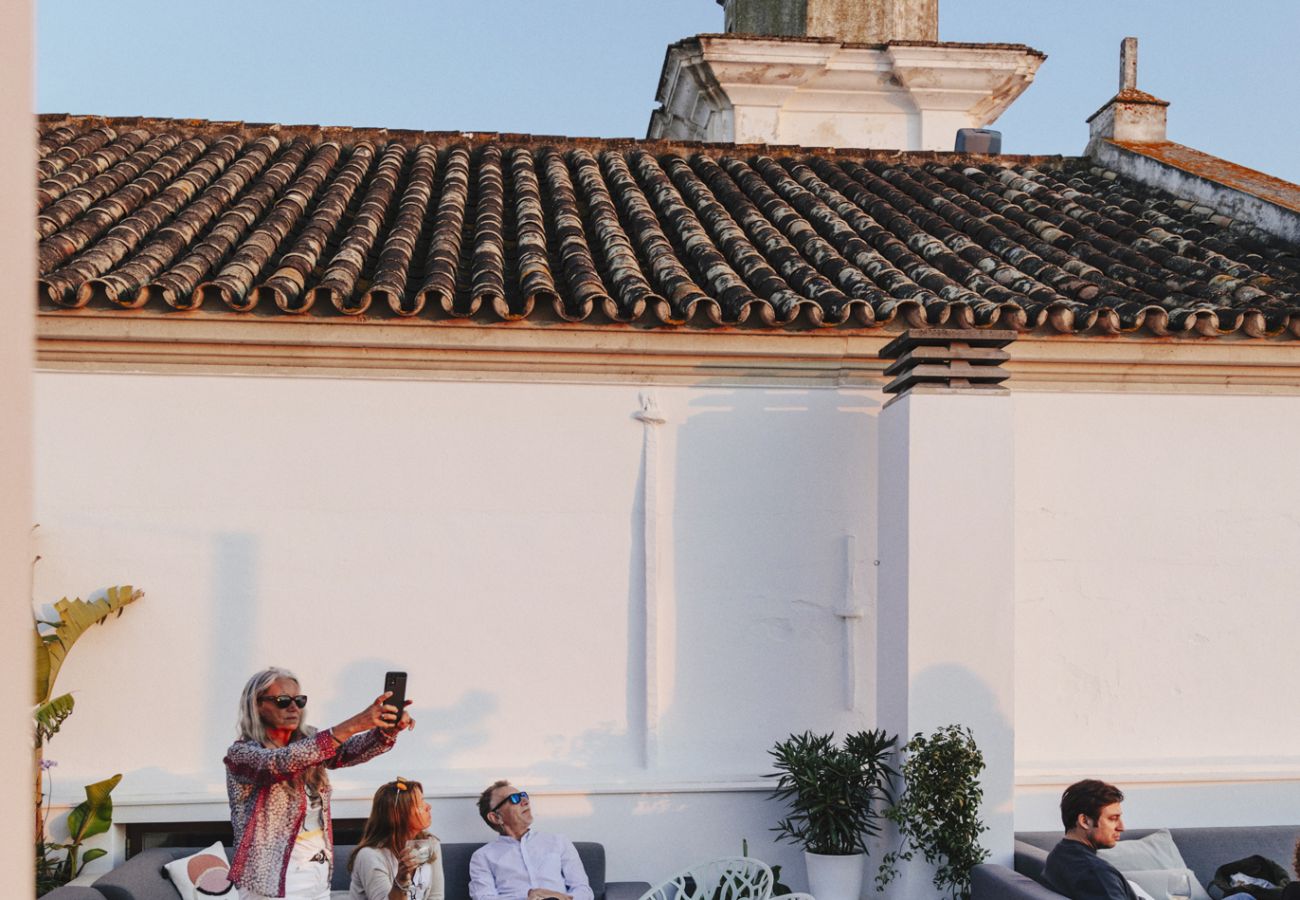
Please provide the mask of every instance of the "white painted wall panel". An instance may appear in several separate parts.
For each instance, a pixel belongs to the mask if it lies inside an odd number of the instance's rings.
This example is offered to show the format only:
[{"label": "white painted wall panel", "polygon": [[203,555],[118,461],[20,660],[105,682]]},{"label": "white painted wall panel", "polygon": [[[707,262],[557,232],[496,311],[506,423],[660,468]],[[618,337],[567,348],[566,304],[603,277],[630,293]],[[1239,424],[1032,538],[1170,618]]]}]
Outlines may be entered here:
[{"label": "white painted wall panel", "polygon": [[[1092,775],[1118,781],[1130,791],[1129,825],[1295,822],[1300,788],[1300,720],[1291,714],[1299,671],[1293,642],[1300,631],[1300,473],[1300,398],[1029,393],[1017,395],[1017,614],[1016,753],[1023,790],[1016,824],[1021,828],[1053,827],[1055,802],[1064,783]],[[1233,796],[1255,798],[1249,805],[1224,800]]]},{"label": "white painted wall panel", "polygon": [[[754,787],[773,741],[792,731],[861,729],[874,721],[874,611],[855,635],[858,709],[846,709],[843,604],[847,535],[854,534],[865,603],[871,603],[876,399],[865,391],[660,388],[660,505],[665,547],[660,564],[660,750],[652,768],[644,767],[646,655],[642,582],[643,430],[636,387],[484,384],[384,380],[40,373],[36,385],[37,599],[46,602],[128,581],[147,590],[146,598],[75,647],[59,686],[77,691],[78,710],[50,746],[62,798],[90,779],[119,771],[118,821],[224,818],[222,755],[231,739],[237,693],[250,672],[273,662],[299,671],[317,725],[335,722],[374,698],[386,668],[407,668],[418,726],[387,758],[335,776],[341,814],[359,814],[374,786],[398,773],[423,780],[448,822],[445,840],[482,837],[466,796],[500,774],[563,797],[566,831],[611,842],[611,874],[650,877],[633,850],[644,842],[673,867],[692,863],[706,845],[734,853],[746,835],[775,862],[794,862],[793,851],[769,846],[776,811]],[[707,840],[680,820],[683,809],[702,822],[727,823]]]}]

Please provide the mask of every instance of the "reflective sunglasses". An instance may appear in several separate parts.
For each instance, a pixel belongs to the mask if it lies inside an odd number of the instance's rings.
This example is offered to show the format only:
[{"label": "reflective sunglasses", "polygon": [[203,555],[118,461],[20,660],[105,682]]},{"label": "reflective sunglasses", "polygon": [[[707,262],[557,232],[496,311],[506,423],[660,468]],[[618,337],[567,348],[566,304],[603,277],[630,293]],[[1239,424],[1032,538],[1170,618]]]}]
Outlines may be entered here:
[{"label": "reflective sunglasses", "polygon": [[307,703],[307,695],[301,695],[292,696],[284,694],[276,696],[266,695],[258,699],[265,701],[270,701],[279,709],[286,709],[292,704],[296,705],[299,709],[303,709]]},{"label": "reflective sunglasses", "polygon": [[513,805],[518,805],[524,800],[528,799],[529,795],[526,791],[520,791],[511,794],[504,798],[491,808],[490,812],[496,812],[502,806],[508,802]]}]

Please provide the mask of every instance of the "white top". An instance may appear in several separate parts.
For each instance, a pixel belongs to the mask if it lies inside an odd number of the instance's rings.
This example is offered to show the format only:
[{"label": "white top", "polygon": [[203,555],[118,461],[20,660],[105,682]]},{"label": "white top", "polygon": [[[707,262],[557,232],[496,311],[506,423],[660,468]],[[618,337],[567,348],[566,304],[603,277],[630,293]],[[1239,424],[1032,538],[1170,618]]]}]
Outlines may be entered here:
[{"label": "white top", "polygon": [[530,831],[520,840],[504,835],[478,849],[471,858],[469,892],[472,900],[525,900],[529,889],[542,888],[568,894],[575,900],[593,900],[594,895],[574,844],[561,836]]},{"label": "white top", "polygon": [[[392,888],[396,880],[399,863],[391,850],[365,847],[356,851],[352,868],[349,895],[350,900],[388,900]],[[435,855],[431,861],[420,866],[412,873],[412,887],[407,893],[408,900],[444,900],[444,881],[442,861],[438,843],[435,839],[432,843]]]}]

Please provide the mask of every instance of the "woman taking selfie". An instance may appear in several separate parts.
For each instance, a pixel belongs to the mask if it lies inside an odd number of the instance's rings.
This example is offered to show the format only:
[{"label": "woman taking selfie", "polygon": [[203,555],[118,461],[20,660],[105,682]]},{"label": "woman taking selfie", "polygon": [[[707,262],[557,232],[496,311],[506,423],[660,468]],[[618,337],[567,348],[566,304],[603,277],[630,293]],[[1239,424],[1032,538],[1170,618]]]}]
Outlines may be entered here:
[{"label": "woman taking selfie", "polygon": [[429,804],[425,801],[420,783],[399,778],[382,786],[375,793],[371,810],[361,838],[348,864],[351,875],[349,900],[442,900],[444,893],[443,871],[437,838],[428,833],[431,816]]},{"label": "woman taking selfie", "polygon": [[306,695],[302,694],[297,677],[285,669],[269,668],[252,675],[241,694],[236,739],[224,758],[234,838],[234,851],[229,876],[244,900],[328,900],[333,860],[328,769],[356,765],[392,748],[399,732],[415,725],[409,714],[383,702],[391,695],[386,691],[362,711],[330,728],[318,730],[305,724]]}]

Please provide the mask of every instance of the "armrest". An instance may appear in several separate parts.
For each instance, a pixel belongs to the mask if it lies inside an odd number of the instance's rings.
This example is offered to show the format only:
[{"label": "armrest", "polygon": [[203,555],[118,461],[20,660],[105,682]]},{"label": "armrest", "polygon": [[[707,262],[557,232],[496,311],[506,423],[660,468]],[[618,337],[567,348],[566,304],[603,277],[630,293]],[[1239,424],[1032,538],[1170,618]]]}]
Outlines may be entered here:
[{"label": "armrest", "polygon": [[91,887],[66,885],[57,888],[43,895],[42,900],[104,900],[103,894]]},{"label": "armrest", "polygon": [[971,870],[971,900],[1063,900],[1062,895],[1050,890],[1027,876],[1014,871],[1004,866],[993,864],[980,864]]},{"label": "armrest", "polygon": [[193,853],[194,849],[168,848],[154,848],[140,853],[96,880],[92,886],[108,900],[179,900],[179,893],[166,875],[163,868],[169,862]]},{"label": "armrest", "polygon": [[646,882],[606,882],[605,900],[637,900],[651,889],[651,885]]}]

